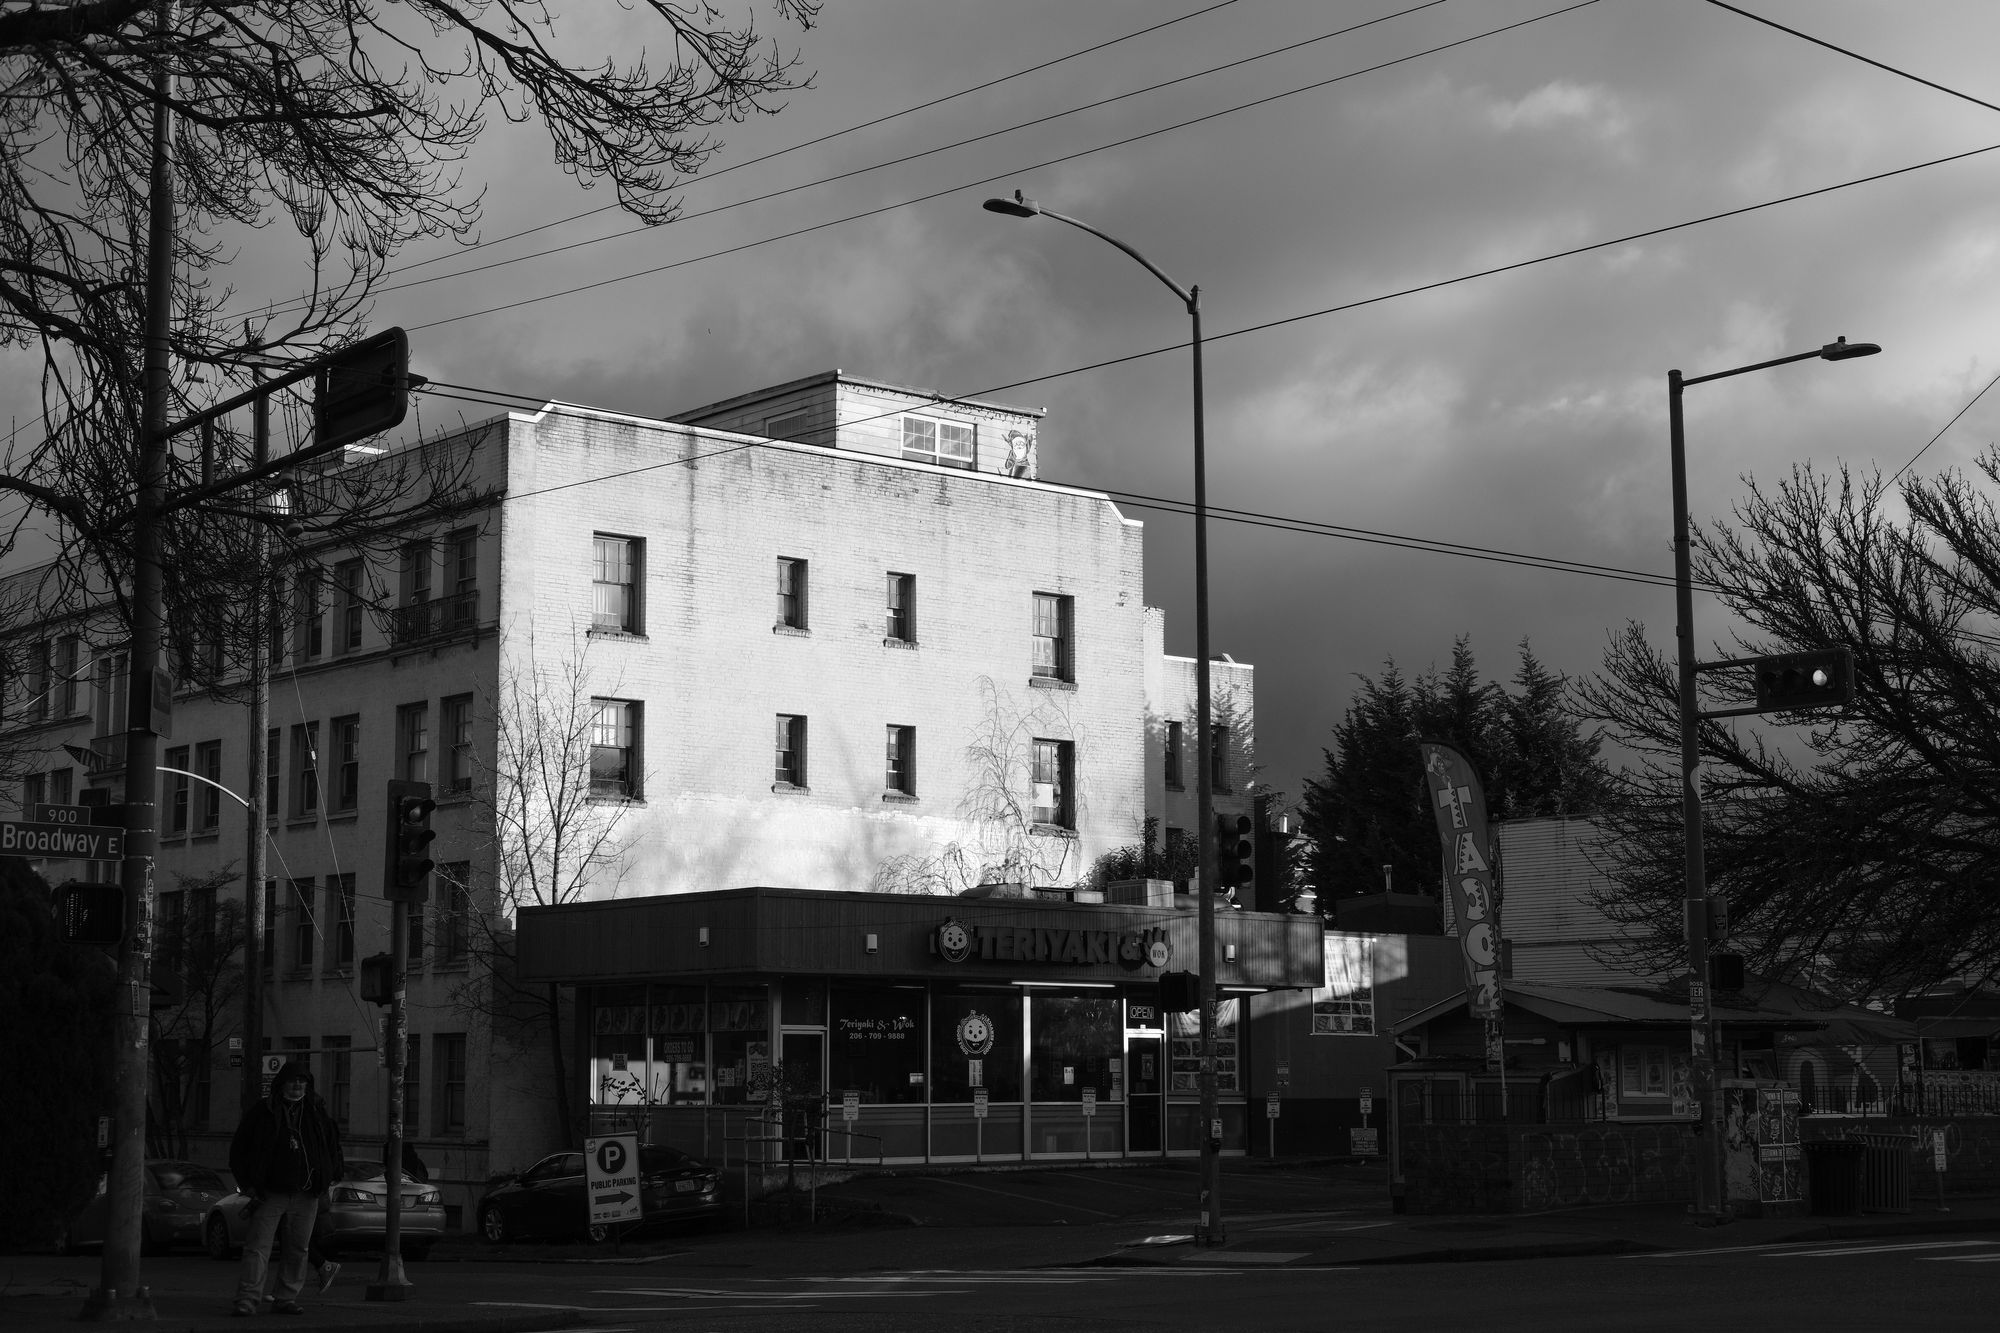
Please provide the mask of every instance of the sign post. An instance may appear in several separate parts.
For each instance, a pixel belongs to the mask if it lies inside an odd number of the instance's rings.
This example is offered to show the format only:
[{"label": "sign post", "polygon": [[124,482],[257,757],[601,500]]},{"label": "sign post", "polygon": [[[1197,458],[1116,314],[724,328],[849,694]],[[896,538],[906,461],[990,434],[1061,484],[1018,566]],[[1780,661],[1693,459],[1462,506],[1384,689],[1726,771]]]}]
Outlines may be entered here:
[{"label": "sign post", "polygon": [[1949,1208],[1945,1201],[1945,1175],[1947,1163],[1946,1140],[1946,1131],[1940,1128],[1934,1130],[1932,1136],[1932,1163],[1937,1185],[1938,1197],[1938,1212],[1950,1212]]}]

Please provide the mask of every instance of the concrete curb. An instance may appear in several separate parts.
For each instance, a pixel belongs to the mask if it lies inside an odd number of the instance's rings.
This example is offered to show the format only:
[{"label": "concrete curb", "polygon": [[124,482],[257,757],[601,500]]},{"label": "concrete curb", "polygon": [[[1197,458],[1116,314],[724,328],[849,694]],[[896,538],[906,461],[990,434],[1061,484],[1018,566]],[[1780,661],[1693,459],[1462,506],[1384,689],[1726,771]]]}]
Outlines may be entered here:
[{"label": "concrete curb", "polygon": [[[578,1327],[588,1322],[577,1310],[562,1310],[474,1314],[444,1312],[408,1315],[409,1305],[373,1307],[363,1318],[322,1317],[323,1306],[309,1310],[305,1317],[277,1321],[267,1314],[241,1320],[226,1310],[194,1315],[170,1309],[176,1302],[168,1298],[169,1307],[146,1327],[156,1333],[242,1333],[247,1329],[286,1327],[301,1333],[537,1333]],[[15,1301],[0,1300],[0,1313],[12,1333],[70,1333],[84,1326],[75,1318],[81,1297],[41,1297],[62,1308],[43,1311],[20,1311]]]}]

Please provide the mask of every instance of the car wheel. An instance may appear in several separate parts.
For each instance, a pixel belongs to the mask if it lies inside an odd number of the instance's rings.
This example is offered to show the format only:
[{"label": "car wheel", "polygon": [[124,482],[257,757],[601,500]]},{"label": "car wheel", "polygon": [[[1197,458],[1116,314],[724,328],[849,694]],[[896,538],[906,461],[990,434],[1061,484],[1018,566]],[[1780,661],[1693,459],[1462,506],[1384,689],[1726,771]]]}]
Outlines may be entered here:
[{"label": "car wheel", "polygon": [[592,1224],[586,1227],[585,1236],[588,1242],[592,1244],[601,1244],[609,1238],[609,1227],[603,1224]]},{"label": "car wheel", "polygon": [[139,1251],[141,1255],[148,1256],[158,1255],[166,1248],[164,1243],[157,1239],[149,1228],[142,1221]]},{"label": "car wheel", "polygon": [[481,1233],[488,1242],[496,1244],[503,1244],[513,1239],[513,1235],[503,1211],[498,1206],[490,1205],[481,1212]]},{"label": "car wheel", "polygon": [[232,1251],[227,1224],[221,1216],[210,1216],[204,1228],[204,1250],[210,1258],[220,1261],[228,1261],[232,1256]]}]

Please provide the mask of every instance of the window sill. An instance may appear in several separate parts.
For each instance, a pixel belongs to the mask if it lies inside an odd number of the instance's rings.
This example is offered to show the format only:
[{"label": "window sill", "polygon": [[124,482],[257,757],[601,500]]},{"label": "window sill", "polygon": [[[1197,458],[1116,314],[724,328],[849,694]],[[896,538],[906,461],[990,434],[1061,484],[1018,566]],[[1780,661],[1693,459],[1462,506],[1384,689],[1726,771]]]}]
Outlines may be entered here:
[{"label": "window sill", "polygon": [[1167,781],[1165,784],[1165,790],[1175,792],[1185,792],[1187,789],[1184,783],[1175,781]]},{"label": "window sill", "polygon": [[326,822],[330,825],[344,825],[358,823],[358,810],[346,810],[337,812],[326,815]]},{"label": "window sill", "polygon": [[773,626],[773,633],[780,636],[805,638],[811,636],[810,628],[778,624]]},{"label": "window sill", "polygon": [[592,626],[586,632],[587,638],[614,641],[626,641],[644,643],[649,641],[648,635],[642,630]]},{"label": "window sill", "polygon": [[160,841],[162,845],[178,845],[188,841],[188,835],[185,831],[164,833],[160,835]]},{"label": "window sill", "polygon": [[205,844],[218,842],[220,836],[219,829],[209,829],[193,835],[192,841],[197,844]]},{"label": "window sill", "polygon": [[1076,683],[1072,680],[1041,676],[1031,676],[1029,683],[1031,688],[1057,691],[1074,692],[1077,688]]},{"label": "window sill", "polygon": [[882,802],[890,804],[898,804],[913,805],[919,802],[919,797],[913,793],[891,792],[885,792],[882,797]]},{"label": "window sill", "polygon": [[440,806],[460,805],[468,803],[473,799],[474,793],[472,787],[468,785],[438,792],[435,798]]},{"label": "window sill", "polygon": [[1038,822],[1030,824],[1030,835],[1077,840],[1080,835],[1074,828],[1059,824]]},{"label": "window sill", "polygon": [[646,804],[643,796],[611,793],[591,793],[586,798],[587,803],[592,804],[642,806]]},{"label": "window sill", "polygon": [[798,785],[786,782],[774,782],[771,786],[771,791],[777,794],[810,795],[811,790],[808,785]]},{"label": "window sill", "polygon": [[310,828],[315,826],[320,822],[318,814],[294,814],[287,817],[284,822],[288,829]]},{"label": "window sill", "polygon": [[461,973],[469,970],[469,960],[463,959],[437,961],[430,965],[430,970],[433,975],[452,972]]},{"label": "window sill", "polygon": [[887,648],[909,651],[916,651],[919,645],[916,640],[885,637],[882,645]]}]

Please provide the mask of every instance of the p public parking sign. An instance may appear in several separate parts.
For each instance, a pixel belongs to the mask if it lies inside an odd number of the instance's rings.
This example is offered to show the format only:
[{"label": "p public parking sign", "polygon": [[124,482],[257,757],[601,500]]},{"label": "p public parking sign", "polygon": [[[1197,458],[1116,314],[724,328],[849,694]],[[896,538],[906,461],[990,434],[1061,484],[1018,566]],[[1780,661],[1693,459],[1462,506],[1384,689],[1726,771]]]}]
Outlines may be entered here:
[{"label": "p public parking sign", "polygon": [[591,1225],[641,1220],[643,1212],[639,1189],[639,1155],[637,1135],[628,1134],[586,1138],[584,1152],[588,1220]]}]

